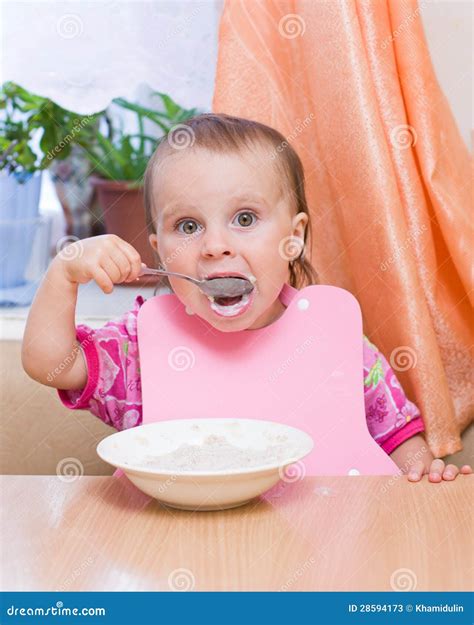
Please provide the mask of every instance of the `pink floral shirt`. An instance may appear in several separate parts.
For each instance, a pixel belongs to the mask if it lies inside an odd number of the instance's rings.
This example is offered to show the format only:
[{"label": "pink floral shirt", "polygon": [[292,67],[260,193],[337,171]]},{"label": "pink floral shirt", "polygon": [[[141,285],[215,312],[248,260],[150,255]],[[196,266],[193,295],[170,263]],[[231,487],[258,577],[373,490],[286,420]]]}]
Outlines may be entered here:
[{"label": "pink floral shirt", "polygon": [[[144,299],[139,295],[135,301],[134,308],[115,320],[109,322],[96,331],[84,325],[77,326],[77,337],[86,361],[88,372],[88,382],[83,390],[58,390],[59,397],[69,409],[86,409],[119,431],[140,425],[142,421],[142,401],[139,356],[137,333],[137,316]],[[425,430],[418,407],[408,400],[392,369],[377,348],[364,335],[363,340],[363,376],[366,418],[370,434],[388,455],[407,438]]]}]

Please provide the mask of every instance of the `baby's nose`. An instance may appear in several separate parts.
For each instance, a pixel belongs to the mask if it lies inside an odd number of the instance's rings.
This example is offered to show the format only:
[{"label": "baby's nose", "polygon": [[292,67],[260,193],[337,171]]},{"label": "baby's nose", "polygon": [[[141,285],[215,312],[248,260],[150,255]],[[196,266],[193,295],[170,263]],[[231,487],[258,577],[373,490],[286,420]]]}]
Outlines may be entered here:
[{"label": "baby's nose", "polygon": [[203,254],[203,255],[209,258],[211,257],[213,258],[221,256],[232,256],[232,252],[226,248],[214,248],[206,250]]},{"label": "baby's nose", "polygon": [[208,257],[231,256],[235,254],[233,247],[228,240],[224,236],[214,235],[214,236],[206,238],[203,242],[202,252],[203,256]]}]

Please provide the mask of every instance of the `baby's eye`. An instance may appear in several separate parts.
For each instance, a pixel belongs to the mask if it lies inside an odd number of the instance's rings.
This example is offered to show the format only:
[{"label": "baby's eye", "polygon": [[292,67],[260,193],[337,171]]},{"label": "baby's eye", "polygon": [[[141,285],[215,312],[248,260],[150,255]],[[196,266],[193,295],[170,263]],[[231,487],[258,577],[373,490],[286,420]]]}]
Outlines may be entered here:
[{"label": "baby's eye", "polygon": [[[176,225],[176,229],[180,232],[191,235],[197,232],[197,228],[199,224],[196,221],[192,220],[183,220]],[[196,226],[196,228],[193,227]]]},{"label": "baby's eye", "polygon": [[254,213],[246,211],[246,212],[239,213],[236,217],[237,221],[238,221],[238,225],[245,227],[251,226],[252,225],[257,221],[257,217]]}]

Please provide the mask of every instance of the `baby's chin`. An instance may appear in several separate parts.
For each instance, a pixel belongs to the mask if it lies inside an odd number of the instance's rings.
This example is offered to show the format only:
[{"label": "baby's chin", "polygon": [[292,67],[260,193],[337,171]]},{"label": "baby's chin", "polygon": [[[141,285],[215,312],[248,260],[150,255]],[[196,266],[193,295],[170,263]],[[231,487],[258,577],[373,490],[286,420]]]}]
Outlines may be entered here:
[{"label": "baby's chin", "polygon": [[216,329],[222,332],[234,332],[248,329],[255,321],[254,316],[245,313],[241,316],[231,317],[222,317],[216,314],[210,309],[208,311],[204,310],[196,310],[196,314]]},{"label": "baby's chin", "polygon": [[244,320],[240,318],[228,319],[209,319],[208,316],[205,320],[216,329],[222,332],[226,332],[228,333],[246,330],[251,326],[254,321],[252,320]]}]

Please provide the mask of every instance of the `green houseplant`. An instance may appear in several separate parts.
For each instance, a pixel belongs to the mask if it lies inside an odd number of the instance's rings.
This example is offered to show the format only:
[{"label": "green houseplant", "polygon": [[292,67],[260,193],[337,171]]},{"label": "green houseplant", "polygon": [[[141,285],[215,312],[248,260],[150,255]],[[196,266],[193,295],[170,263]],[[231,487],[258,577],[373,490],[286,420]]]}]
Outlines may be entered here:
[{"label": "green houseplant", "polygon": [[[0,189],[2,197],[0,208],[0,245],[5,255],[0,272],[1,301],[14,302],[18,289],[23,289],[23,299],[26,285],[33,286],[28,268],[34,242],[40,229],[45,229],[45,220],[39,216],[39,202],[42,172],[57,159],[65,159],[70,152],[75,139],[83,128],[95,120],[97,116],[82,116],[62,108],[47,98],[33,94],[16,83],[6,82],[0,88]],[[49,246],[48,234],[43,238],[45,247]],[[49,259],[49,249],[45,249],[44,258]],[[34,290],[28,289],[31,296]]]},{"label": "green houseplant", "polygon": [[[77,144],[81,134],[86,134],[85,130],[97,126],[104,112],[86,116],[64,109],[49,99],[32,93],[14,82],[5,82],[0,89],[0,168],[2,185],[16,191],[8,195],[17,206],[2,204],[2,216],[5,220],[7,213],[11,218],[18,217],[32,216],[38,213],[38,201],[33,202],[34,197],[39,198],[42,172],[49,167],[53,171],[59,163],[67,161],[73,152],[79,150]],[[28,197],[32,201],[26,203],[23,196]],[[81,150],[80,158],[87,163]],[[58,199],[62,202],[55,183]],[[31,187],[35,187],[36,193],[31,192]],[[21,187],[30,187],[29,191]],[[84,198],[78,198],[85,202]]]},{"label": "green houseplant", "polygon": [[[15,83],[7,82],[2,86],[0,93],[0,169],[7,173],[10,183],[24,184],[34,177],[39,184],[39,174],[45,169],[61,160],[67,161],[71,155],[77,155],[78,147],[89,163],[89,178],[96,190],[107,232],[116,234],[136,247],[145,262],[151,266],[155,260],[146,232],[142,191],[142,180],[148,161],[159,142],[170,129],[196,114],[197,109],[186,109],[178,105],[169,95],[159,92],[152,92],[151,96],[158,99],[156,110],[118,97],[112,103],[135,117],[135,132],[125,132],[120,116],[113,117],[111,108],[94,114],[85,116],[66,110],[47,98],[33,94]],[[36,202],[36,214],[38,210],[39,189],[38,183]],[[152,129],[148,132],[144,131],[146,125]]]},{"label": "green houseplant", "polygon": [[[136,115],[136,133],[126,133],[118,124],[113,122],[109,112],[105,112],[103,116],[106,123],[106,133],[96,129],[86,129],[78,138],[78,142],[84,149],[96,173],[104,179],[129,182],[130,186],[139,186],[143,177],[148,161],[160,140],[171,128],[196,114],[197,109],[185,109],[176,104],[169,95],[158,92],[152,92],[151,96],[159,96],[165,111],[159,111],[119,98],[113,100],[114,104]],[[155,131],[152,136],[146,134],[144,128],[146,120],[155,124]]]},{"label": "green houseplant", "polygon": [[[104,112],[85,116],[64,109],[49,99],[32,93],[13,82],[5,82],[0,89],[0,170],[4,170],[9,174],[15,174],[19,182],[24,182],[31,176],[48,168],[54,159],[66,159],[70,155],[73,144],[79,142],[81,133],[86,135],[85,128],[95,124]],[[38,145],[34,148],[35,138],[39,138]]]}]

